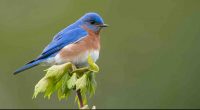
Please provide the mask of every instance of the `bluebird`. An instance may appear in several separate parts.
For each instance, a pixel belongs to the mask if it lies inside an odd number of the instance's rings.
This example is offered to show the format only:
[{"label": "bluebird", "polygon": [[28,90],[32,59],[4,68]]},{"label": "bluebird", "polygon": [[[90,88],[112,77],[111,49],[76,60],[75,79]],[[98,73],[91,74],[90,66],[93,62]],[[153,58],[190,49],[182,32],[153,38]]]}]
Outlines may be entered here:
[{"label": "bluebird", "polygon": [[55,35],[51,42],[47,45],[39,56],[35,59],[29,62],[20,68],[15,71],[14,74],[16,74],[36,66],[40,64],[55,65],[59,65],[65,63],[70,62],[77,66],[78,67],[80,67],[88,65],[87,62],[87,58],[89,54],[93,59],[96,62],[99,57],[100,45],[100,32],[103,28],[108,26],[109,25],[105,24],[102,18],[99,14],[91,12],[92,13],[87,13],[75,22],[62,30]]}]

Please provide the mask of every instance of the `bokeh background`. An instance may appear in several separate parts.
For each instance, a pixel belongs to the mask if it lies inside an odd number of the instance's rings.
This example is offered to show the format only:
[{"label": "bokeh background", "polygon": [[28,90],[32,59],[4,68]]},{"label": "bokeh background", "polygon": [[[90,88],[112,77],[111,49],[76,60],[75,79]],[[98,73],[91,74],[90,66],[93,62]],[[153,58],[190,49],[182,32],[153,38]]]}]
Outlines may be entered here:
[{"label": "bokeh background", "polygon": [[13,71],[30,60],[34,59],[51,40],[54,35],[59,31],[76,20],[87,12],[97,12],[103,17],[105,22],[111,26],[101,32],[101,42],[102,46],[100,58],[97,62],[101,69],[100,73],[97,76],[98,87],[95,96],[89,100],[89,105],[95,105],[99,108],[200,108],[200,17],[200,0],[98,0],[15,0],[0,0],[0,82],[0,108],[77,108],[77,104],[74,101],[74,96],[70,97],[69,101],[58,101],[55,94],[50,100],[43,99],[42,95],[33,100],[31,99],[33,94],[34,86],[45,73],[43,70],[47,67],[38,67],[24,72],[16,76],[12,75]]}]

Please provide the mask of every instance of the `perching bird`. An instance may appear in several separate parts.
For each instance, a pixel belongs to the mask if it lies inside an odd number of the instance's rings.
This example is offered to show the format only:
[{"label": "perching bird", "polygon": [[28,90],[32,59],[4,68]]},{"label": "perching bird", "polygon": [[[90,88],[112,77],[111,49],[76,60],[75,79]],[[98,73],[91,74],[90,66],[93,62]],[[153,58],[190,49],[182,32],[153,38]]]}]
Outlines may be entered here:
[{"label": "perching bird", "polygon": [[103,27],[107,27],[109,25],[104,24],[104,22],[100,15],[96,13],[87,13],[79,19],[74,23],[65,28],[55,35],[53,39],[49,44],[36,59],[33,60],[23,66],[14,72],[14,74],[16,74],[33,67],[43,63],[50,65],[57,65],[69,62],[71,62],[77,66],[79,67],[88,65],[87,64],[87,58],[89,53],[95,62],[98,58],[99,57],[100,45],[100,37],[99,33]]}]

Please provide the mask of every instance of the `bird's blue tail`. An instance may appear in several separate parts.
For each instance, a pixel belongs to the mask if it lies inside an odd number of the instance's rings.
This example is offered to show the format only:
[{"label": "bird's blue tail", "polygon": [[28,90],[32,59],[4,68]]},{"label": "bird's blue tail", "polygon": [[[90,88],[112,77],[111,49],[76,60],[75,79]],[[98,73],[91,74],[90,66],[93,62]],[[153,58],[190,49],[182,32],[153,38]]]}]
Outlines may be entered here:
[{"label": "bird's blue tail", "polygon": [[38,65],[43,61],[45,60],[43,59],[39,59],[41,60],[34,60],[30,62],[18,69],[14,72],[14,75],[19,73],[25,70],[29,69]]}]

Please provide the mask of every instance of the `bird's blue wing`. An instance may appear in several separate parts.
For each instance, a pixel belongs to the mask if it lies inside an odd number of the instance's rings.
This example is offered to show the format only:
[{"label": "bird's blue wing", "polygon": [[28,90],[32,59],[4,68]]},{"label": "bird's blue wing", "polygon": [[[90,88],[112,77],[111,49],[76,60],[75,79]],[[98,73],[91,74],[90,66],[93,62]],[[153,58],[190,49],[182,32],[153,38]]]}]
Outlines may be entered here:
[{"label": "bird's blue wing", "polygon": [[80,28],[75,28],[77,29],[72,29],[70,30],[66,29],[58,33],[54,38],[50,44],[46,47],[38,58],[33,60],[20,68],[13,73],[16,74],[28,69],[29,69],[39,64],[44,61],[48,58],[53,56],[60,51],[58,50],[60,50],[67,45],[72,44],[70,43],[75,43],[82,39],[82,38],[86,37],[87,33],[86,31]]},{"label": "bird's blue wing", "polygon": [[67,45],[72,44],[70,43],[74,43],[85,37],[87,34],[87,32],[81,28],[75,28],[77,29],[67,30],[69,31],[64,31],[56,35],[50,44],[45,48],[41,54],[37,59],[42,59],[47,58],[53,55],[59,51],[60,50]]}]

